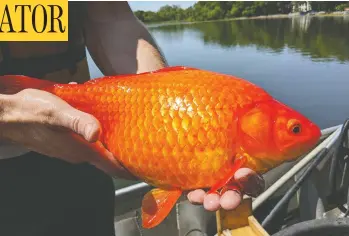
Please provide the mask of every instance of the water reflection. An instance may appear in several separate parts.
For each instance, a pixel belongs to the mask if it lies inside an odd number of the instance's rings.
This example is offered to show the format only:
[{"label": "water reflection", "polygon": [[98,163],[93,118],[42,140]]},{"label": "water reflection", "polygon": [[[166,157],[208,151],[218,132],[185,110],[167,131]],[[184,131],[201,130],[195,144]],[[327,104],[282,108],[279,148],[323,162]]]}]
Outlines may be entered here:
[{"label": "water reflection", "polygon": [[305,32],[307,31],[310,25],[311,20],[315,18],[312,17],[307,15],[308,16],[300,17],[296,17],[292,18],[292,27],[291,25],[292,31],[294,31],[299,30]]},{"label": "water reflection", "polygon": [[167,36],[173,39],[180,40],[184,33],[197,32],[196,38],[201,40],[207,45],[217,45],[225,48],[254,46],[259,50],[267,50],[276,53],[280,53],[286,48],[291,48],[302,53],[303,55],[308,56],[317,61],[337,60],[341,62],[349,61],[349,17],[313,17],[306,16],[292,18],[261,20],[245,20],[227,21],[186,24],[169,25],[151,26],[150,28],[153,33],[159,33]]}]

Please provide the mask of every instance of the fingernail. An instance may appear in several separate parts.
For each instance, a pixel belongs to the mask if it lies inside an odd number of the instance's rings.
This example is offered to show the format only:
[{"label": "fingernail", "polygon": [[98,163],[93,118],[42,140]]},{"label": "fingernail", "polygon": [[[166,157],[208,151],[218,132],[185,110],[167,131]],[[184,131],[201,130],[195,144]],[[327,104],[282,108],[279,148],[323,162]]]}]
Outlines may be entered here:
[{"label": "fingernail", "polygon": [[262,177],[258,175],[249,175],[251,176],[247,176],[241,179],[240,182],[243,187],[243,191],[248,195],[252,197],[257,197],[264,189],[265,185],[264,181]]},{"label": "fingernail", "polygon": [[187,195],[187,198],[190,198],[191,194],[191,193],[190,191]]},{"label": "fingernail", "polygon": [[92,141],[90,140],[94,137],[92,137],[94,128],[94,125],[92,124],[87,124],[85,128],[85,139],[88,141]]}]

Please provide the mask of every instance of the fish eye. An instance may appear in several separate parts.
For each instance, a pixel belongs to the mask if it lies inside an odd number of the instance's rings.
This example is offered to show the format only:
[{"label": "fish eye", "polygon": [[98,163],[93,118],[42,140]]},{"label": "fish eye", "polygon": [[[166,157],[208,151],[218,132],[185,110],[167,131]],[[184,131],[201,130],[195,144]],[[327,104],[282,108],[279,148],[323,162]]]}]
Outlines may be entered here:
[{"label": "fish eye", "polygon": [[302,131],[302,127],[300,122],[298,121],[300,120],[292,119],[288,121],[287,126],[287,127],[289,131],[290,132],[295,135],[300,134]]},{"label": "fish eye", "polygon": [[291,127],[291,132],[294,134],[299,134],[301,131],[301,125],[297,123],[298,124],[293,124]]}]

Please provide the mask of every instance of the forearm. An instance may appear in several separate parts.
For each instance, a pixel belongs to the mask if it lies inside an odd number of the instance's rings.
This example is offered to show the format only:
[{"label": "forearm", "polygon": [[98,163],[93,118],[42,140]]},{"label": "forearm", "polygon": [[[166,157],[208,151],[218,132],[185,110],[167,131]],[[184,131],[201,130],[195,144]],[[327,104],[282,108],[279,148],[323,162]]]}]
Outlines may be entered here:
[{"label": "forearm", "polygon": [[92,2],[88,4],[88,16],[85,25],[86,44],[91,55],[96,64],[105,75],[136,73],[140,73],[165,67],[167,64],[165,59],[155,41],[145,26],[134,16],[127,3],[123,2]]},{"label": "forearm", "polygon": [[[141,22],[137,20],[129,24],[135,24],[134,28],[135,32],[139,31],[140,35],[138,41],[136,57],[137,58],[138,68],[137,73],[140,73],[148,71],[162,68],[168,66],[165,58],[159,47],[156,43],[155,40],[150,33],[146,28]],[[127,41],[127,38],[123,39],[123,40]]]}]

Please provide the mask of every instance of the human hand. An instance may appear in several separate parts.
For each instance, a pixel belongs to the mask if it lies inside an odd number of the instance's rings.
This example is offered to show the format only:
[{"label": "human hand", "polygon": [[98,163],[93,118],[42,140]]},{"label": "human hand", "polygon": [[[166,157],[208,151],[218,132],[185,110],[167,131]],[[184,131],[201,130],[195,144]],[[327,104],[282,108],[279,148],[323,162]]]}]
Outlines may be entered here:
[{"label": "human hand", "polygon": [[234,180],[239,184],[243,192],[241,192],[234,190],[229,190],[224,193],[220,196],[217,194],[207,194],[204,190],[200,189],[195,190],[188,193],[187,197],[189,201],[193,204],[203,204],[204,208],[209,211],[215,211],[221,208],[228,210],[233,210],[241,203],[242,199],[244,193],[250,196],[255,197],[259,195],[264,189],[265,183],[262,177],[252,170],[247,168],[241,168],[236,172],[234,176]]},{"label": "human hand", "polygon": [[109,151],[104,148],[102,144],[98,141],[100,130],[100,125],[97,119],[91,115],[78,110],[72,107],[67,103],[58,97],[50,93],[34,89],[25,89],[14,95],[2,95],[0,105],[3,111],[0,115],[1,135],[0,140],[11,142],[24,146],[33,151],[52,157],[61,159],[71,163],[82,163],[87,162],[95,166],[110,175],[125,178],[133,178],[117,161]]}]

